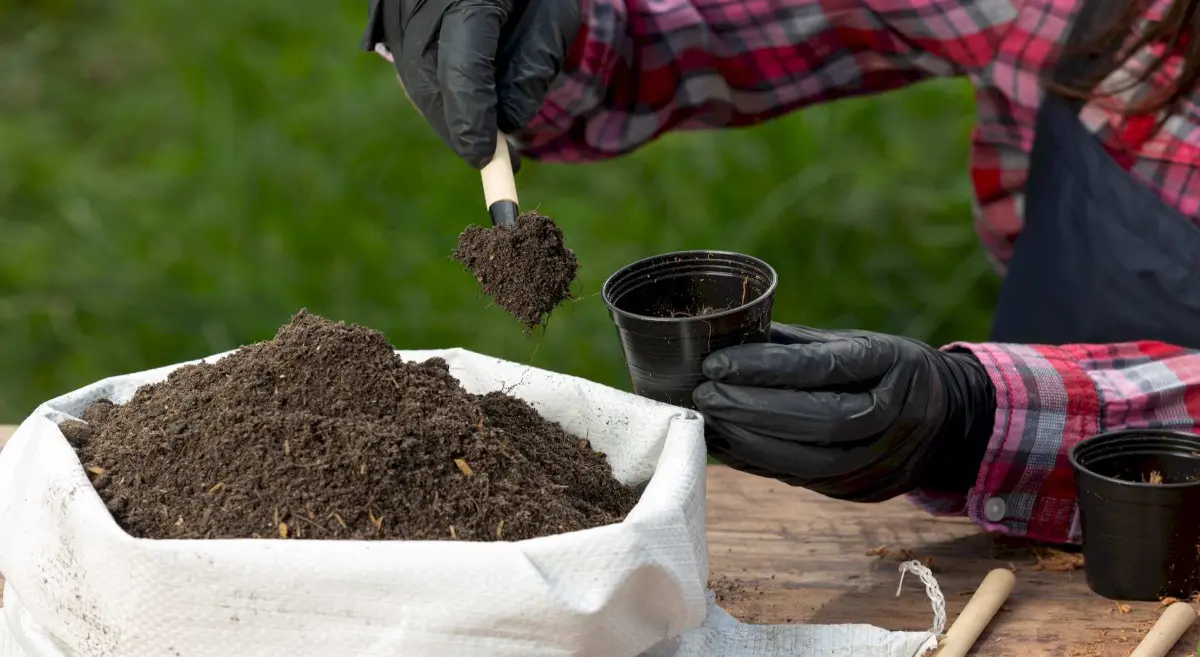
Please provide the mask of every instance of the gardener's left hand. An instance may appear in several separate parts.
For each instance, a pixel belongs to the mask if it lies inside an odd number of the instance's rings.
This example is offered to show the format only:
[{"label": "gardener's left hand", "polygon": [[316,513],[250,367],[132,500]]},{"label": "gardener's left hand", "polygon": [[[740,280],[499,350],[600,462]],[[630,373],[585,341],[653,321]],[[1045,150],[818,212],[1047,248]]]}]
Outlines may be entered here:
[{"label": "gardener's left hand", "polygon": [[920,488],[965,493],[974,483],[994,421],[996,391],[981,364],[969,353],[946,353],[907,338],[863,331],[830,331],[775,324],[770,343],[735,346],[712,354],[703,364],[707,381],[695,390],[693,400],[705,419],[710,454],[734,468],[807,488],[834,498],[866,502],[883,500]]}]

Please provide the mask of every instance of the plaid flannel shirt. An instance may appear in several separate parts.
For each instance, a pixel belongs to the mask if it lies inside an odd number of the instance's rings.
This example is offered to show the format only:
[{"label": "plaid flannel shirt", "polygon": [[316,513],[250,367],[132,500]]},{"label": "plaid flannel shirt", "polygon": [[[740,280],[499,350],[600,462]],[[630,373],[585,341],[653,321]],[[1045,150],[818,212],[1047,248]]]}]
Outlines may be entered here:
[{"label": "plaid flannel shirt", "polygon": [[[753,125],[816,103],[895,89],[932,77],[956,76],[968,78],[977,90],[978,112],[971,165],[976,200],[974,225],[999,268],[1004,269],[1022,224],[1022,198],[1044,78],[1069,33],[1083,0],[583,0],[585,23],[566,68],[524,136],[524,154],[544,160],[572,162],[602,159],[629,153],[670,130]],[[974,489],[964,495],[939,498],[919,493],[911,497],[932,513],[965,514],[988,530],[1052,542],[1080,541],[1075,488],[1067,452],[1075,443],[1100,431],[1139,427],[1195,428],[1200,417],[1200,354],[1156,342],[1054,347],[964,343],[983,362],[998,392],[995,429]],[[1155,134],[1155,116],[1122,121],[1115,104],[1136,102],[1178,70],[1178,57],[1158,77],[1118,98],[1084,105],[1080,117],[1120,164],[1190,218],[1200,210],[1200,95],[1195,96]],[[1139,71],[1160,51],[1156,45],[1134,55],[1112,81]],[[1170,0],[1150,0],[1144,20],[1161,20]]]},{"label": "plaid flannel shirt", "polygon": [[[892,90],[933,77],[967,77],[977,90],[978,115],[971,162],[977,231],[999,268],[1004,269],[1022,225],[1022,198],[1044,79],[1084,0],[582,0],[584,23],[567,63],[538,116],[520,137],[526,157],[571,163],[626,155],[670,130],[754,125],[819,102]],[[996,425],[974,489],[962,495],[937,497],[916,492],[912,498],[933,513],[965,514],[988,530],[1054,542],[1077,542],[1080,538],[1075,492],[1066,450],[1098,431],[1140,427],[1195,429],[1200,419],[1200,353],[1158,343],[1141,343],[1052,347],[994,344],[962,344],[981,359],[997,389]],[[1200,209],[1200,95],[1196,95],[1154,133],[1155,117],[1122,121],[1111,100],[1084,105],[1080,117],[1124,168],[1188,216],[1195,217]],[[1157,78],[1115,99],[1117,103],[1136,102],[1179,70],[1175,60]],[[1116,78],[1141,70],[1159,45],[1134,54]],[[1171,0],[1149,0],[1145,20],[1160,19]]]}]

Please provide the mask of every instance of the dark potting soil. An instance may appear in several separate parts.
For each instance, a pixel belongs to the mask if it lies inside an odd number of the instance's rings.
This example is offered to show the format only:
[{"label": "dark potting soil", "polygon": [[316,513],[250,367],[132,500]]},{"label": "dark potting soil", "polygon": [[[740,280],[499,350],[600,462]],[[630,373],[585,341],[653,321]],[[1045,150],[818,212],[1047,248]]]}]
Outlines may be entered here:
[{"label": "dark potting soil", "polygon": [[527,331],[541,324],[558,305],[571,297],[570,287],[576,277],[578,266],[576,254],[565,246],[562,232],[552,219],[532,211],[522,213],[513,227],[491,227],[469,226],[460,236],[452,258],[465,266],[480,284],[484,293],[525,325]]},{"label": "dark potting soil", "polygon": [[616,482],[604,457],[518,399],[499,392],[480,396],[466,393],[442,359],[402,362],[381,332],[300,312],[269,341],[250,345],[214,363],[182,366],[161,383],[141,387],[126,405],[97,401],[83,412],[84,423],[71,421],[62,427],[118,524],[132,535],[149,538],[229,538],[518,540],[620,522],[638,500],[635,491]]}]

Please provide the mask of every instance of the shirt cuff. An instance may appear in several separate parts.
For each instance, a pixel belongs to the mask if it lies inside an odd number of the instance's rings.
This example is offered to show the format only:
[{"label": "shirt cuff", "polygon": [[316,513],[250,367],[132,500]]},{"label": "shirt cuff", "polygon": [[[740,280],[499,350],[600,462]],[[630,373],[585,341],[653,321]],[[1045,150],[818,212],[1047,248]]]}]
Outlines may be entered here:
[{"label": "shirt cuff", "polygon": [[1070,348],[988,343],[953,343],[943,349],[968,350],[979,359],[996,388],[997,401],[994,428],[973,489],[957,496],[916,490],[910,497],[921,507],[936,515],[965,515],[988,531],[1054,543],[1079,543],[1080,537],[1077,497],[1068,452],[1075,444],[1099,432],[1100,398],[1095,384]]}]

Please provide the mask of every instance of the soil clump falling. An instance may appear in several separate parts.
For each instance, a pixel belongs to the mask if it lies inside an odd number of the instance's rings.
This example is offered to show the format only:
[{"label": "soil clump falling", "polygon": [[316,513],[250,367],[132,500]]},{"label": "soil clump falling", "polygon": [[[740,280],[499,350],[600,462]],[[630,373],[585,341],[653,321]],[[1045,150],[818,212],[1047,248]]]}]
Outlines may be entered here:
[{"label": "soil clump falling", "polygon": [[524,401],[499,392],[470,395],[449,372],[446,361],[402,362],[381,332],[350,324],[336,323],[302,310],[269,341],[250,345],[216,362],[180,367],[161,383],[141,387],[125,405],[99,400],[83,411],[83,422],[71,421],[61,425],[117,523],[131,535],[148,538],[199,539],[240,538],[465,540],[474,541],[519,540],[620,522],[638,500],[635,491],[615,481],[604,456],[540,415]]},{"label": "soil clump falling", "polygon": [[558,305],[571,297],[570,287],[576,277],[578,266],[576,254],[565,246],[561,229],[549,218],[532,210],[518,215],[515,227],[490,227],[470,226],[461,233],[452,258],[462,264],[476,278],[482,289],[495,303],[518,319],[528,331],[543,323]]}]

